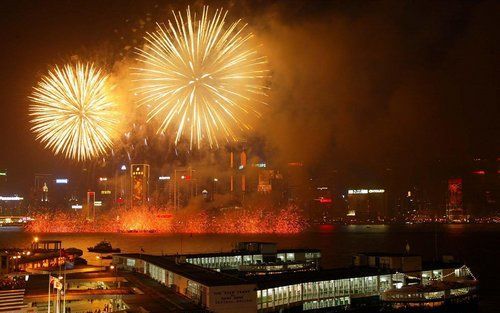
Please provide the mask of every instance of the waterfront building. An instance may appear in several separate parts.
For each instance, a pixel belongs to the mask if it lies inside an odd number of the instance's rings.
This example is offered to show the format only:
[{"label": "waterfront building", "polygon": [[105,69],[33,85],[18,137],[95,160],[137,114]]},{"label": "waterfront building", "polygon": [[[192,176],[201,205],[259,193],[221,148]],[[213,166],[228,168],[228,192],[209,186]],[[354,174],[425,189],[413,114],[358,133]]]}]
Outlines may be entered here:
[{"label": "waterfront building", "polygon": [[187,254],[182,256],[185,262],[206,268],[221,271],[228,271],[235,270],[245,274],[263,274],[280,273],[294,271],[303,271],[318,270],[322,253],[317,249],[293,249],[277,250],[276,243],[262,242],[240,242],[234,250],[230,252],[195,254]]},{"label": "waterfront building", "polygon": [[[239,269],[245,266],[240,263],[248,253],[239,255],[235,253],[157,256],[142,254],[119,254],[113,256],[113,263],[122,270],[139,272],[189,298],[199,305],[213,312],[268,312],[301,311],[329,308],[347,309],[370,306],[379,307],[387,301],[388,305],[406,305],[394,301],[399,289],[405,290],[408,286],[425,287],[421,294],[415,290],[416,297],[422,303],[427,304],[425,294],[431,288],[437,288],[434,282],[444,282],[443,286],[432,300],[444,302],[449,298],[475,297],[476,280],[465,265],[452,262],[433,264],[423,264],[420,256],[412,255],[380,254],[360,254],[357,259],[358,265],[354,267],[324,270],[318,269],[310,271],[277,271],[271,275],[249,275],[244,271],[224,271],[224,268]],[[256,254],[252,254],[252,258],[246,258],[249,264],[259,265],[260,258],[253,258]],[[287,252],[295,256],[312,252]]]}]

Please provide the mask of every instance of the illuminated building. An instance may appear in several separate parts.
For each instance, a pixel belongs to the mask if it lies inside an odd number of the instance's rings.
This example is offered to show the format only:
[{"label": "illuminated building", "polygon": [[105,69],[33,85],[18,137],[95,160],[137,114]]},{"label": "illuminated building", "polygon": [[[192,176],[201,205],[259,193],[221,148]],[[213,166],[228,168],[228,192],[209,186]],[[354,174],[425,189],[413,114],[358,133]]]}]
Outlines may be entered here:
[{"label": "illuminated building", "polygon": [[[419,287],[424,293],[419,303],[427,303],[444,300],[460,294],[460,300],[474,300],[476,293],[477,280],[465,265],[455,262],[423,263],[420,256],[410,255],[366,254],[359,261],[364,263],[348,268],[324,269],[301,269],[289,270],[293,264],[307,264],[307,256],[314,258],[321,256],[319,250],[299,249],[267,252],[261,250],[220,253],[157,256],[145,254],[113,254],[113,264],[122,270],[142,273],[164,286],[175,289],[180,293],[211,312],[281,312],[286,311],[295,312],[322,309],[341,311],[360,308],[366,313],[371,308],[378,310],[382,299],[386,299],[392,306],[395,292],[410,287]],[[425,297],[434,293],[424,292],[430,289],[428,284],[430,280],[441,282],[447,286],[431,298]],[[280,255],[280,262],[266,263],[266,255]],[[305,262],[301,263],[295,261],[303,256]],[[255,272],[246,270],[250,268],[259,270]]]},{"label": "illuminated building", "polygon": [[372,189],[349,189],[347,193],[348,211],[346,215],[351,218],[354,218],[359,221],[364,221],[372,219],[383,218],[387,217],[389,213],[388,209],[386,193],[385,189],[377,188]]},{"label": "illuminated building", "polygon": [[130,168],[131,178],[131,206],[138,206],[146,204],[149,200],[149,188],[150,166],[147,164],[132,164]]},{"label": "illuminated building", "polygon": [[190,199],[197,196],[198,192],[199,178],[197,174],[197,170],[190,167],[185,169],[175,169],[173,177],[169,178],[173,181],[167,180],[170,184],[172,184],[174,208],[177,209],[181,208],[187,205]]},{"label": "illuminated building", "polygon": [[448,180],[448,198],[446,210],[446,215],[449,221],[456,222],[463,222],[467,220],[465,213],[463,209],[462,194],[462,178],[453,178]]},{"label": "illuminated building", "polygon": [[8,191],[6,189],[7,177],[7,170],[5,169],[0,169],[0,193],[4,193]]},{"label": "illuminated building", "polygon": [[312,188],[311,193],[311,197],[307,211],[307,216],[315,223],[323,224],[327,223],[331,223],[334,219],[340,216],[335,216],[334,207],[334,203],[341,201],[337,198],[334,199],[334,195],[333,191],[331,187],[324,184],[320,184]]},{"label": "illuminated building", "polygon": [[96,198],[103,202],[103,207],[110,207],[113,203],[113,193],[114,195],[113,189],[117,190],[116,189],[116,182],[114,181],[110,178],[106,176],[100,176],[97,180],[98,185],[96,186],[98,187],[97,191]]},{"label": "illuminated building", "polygon": [[87,199],[85,208],[87,211],[87,219],[92,221],[95,220],[96,213],[95,210],[95,200],[96,200],[94,191],[89,191],[88,190],[86,199]]},{"label": "illuminated building", "polygon": [[495,216],[500,214],[500,158],[476,158],[467,164],[461,176],[463,179],[463,208],[467,214],[475,217],[482,216]]},{"label": "illuminated building", "polygon": [[155,197],[156,197],[155,202],[160,205],[165,205],[173,201],[173,186],[172,182],[173,180],[171,176],[165,175],[160,175],[162,176],[158,176],[158,178],[156,182],[156,186]]},{"label": "illuminated building", "polygon": [[306,169],[306,168],[302,162],[289,162],[284,173],[284,177],[286,181],[287,187],[287,197],[289,201],[301,204],[307,207],[307,202],[313,197],[312,190],[311,181],[309,178],[309,174]]},{"label": "illuminated building", "polygon": [[35,174],[34,187],[34,198],[36,204],[40,203],[43,205],[48,203],[49,201],[49,191],[53,190],[52,187],[52,175],[50,174]]}]

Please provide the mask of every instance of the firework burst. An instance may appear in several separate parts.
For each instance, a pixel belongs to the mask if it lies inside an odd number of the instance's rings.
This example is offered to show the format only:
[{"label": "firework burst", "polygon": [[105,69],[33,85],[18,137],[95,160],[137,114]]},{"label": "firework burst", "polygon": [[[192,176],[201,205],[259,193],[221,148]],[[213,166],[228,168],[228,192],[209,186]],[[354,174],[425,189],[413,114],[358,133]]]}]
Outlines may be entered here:
[{"label": "firework burst", "polygon": [[36,135],[37,140],[45,144],[45,148],[50,148],[56,155],[61,154],[68,158],[80,161],[85,161],[105,153],[112,145],[112,141],[118,122],[117,107],[109,93],[108,76],[91,64],[84,64],[78,63],[73,65],[69,64],[61,68],[56,66],[45,75],[38,84],[29,98],[33,103],[30,107],[31,122],[33,123],[32,130]]},{"label": "firework burst", "polygon": [[198,148],[205,139],[211,147],[218,146],[223,141],[237,141],[243,132],[250,130],[253,118],[260,116],[267,90],[266,83],[269,77],[266,58],[259,55],[251,43],[252,34],[246,31],[246,26],[241,20],[231,23],[226,22],[227,11],[217,9],[214,14],[209,14],[209,7],[204,7],[200,17],[187,8],[185,17],[180,13],[173,12],[173,20],[169,20],[167,25],[157,25],[156,31],[147,34],[145,47],[137,50],[140,67],[134,69],[139,85],[136,91],[139,97],[139,105],[148,105],[148,121],[157,118],[160,122],[158,132],[175,134],[175,144],[183,137],[189,140],[191,149],[195,144]]}]

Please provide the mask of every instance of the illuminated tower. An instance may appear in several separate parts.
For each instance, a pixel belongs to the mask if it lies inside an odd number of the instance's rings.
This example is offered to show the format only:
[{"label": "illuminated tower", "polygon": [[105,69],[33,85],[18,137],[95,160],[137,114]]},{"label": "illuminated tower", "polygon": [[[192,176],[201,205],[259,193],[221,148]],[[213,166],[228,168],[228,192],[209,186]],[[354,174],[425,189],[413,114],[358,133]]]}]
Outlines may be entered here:
[{"label": "illuminated tower", "polygon": [[131,206],[138,206],[146,204],[149,200],[149,186],[150,168],[149,164],[132,164],[130,169],[131,173]]},{"label": "illuminated tower", "polygon": [[[246,153],[244,150],[241,152],[240,159],[240,169],[244,171],[247,165],[247,158]],[[242,174],[241,177],[241,189],[242,193],[245,193],[246,189],[246,178],[245,174]]]},{"label": "illuminated tower", "polygon": [[460,178],[448,179],[448,201],[446,210],[446,214],[449,221],[454,222],[462,222],[466,220],[466,219],[462,205],[462,179]]},{"label": "illuminated tower", "polygon": [[44,184],[42,188],[42,197],[41,201],[44,202],[48,202],[48,195],[49,189],[46,182],[44,182]]}]

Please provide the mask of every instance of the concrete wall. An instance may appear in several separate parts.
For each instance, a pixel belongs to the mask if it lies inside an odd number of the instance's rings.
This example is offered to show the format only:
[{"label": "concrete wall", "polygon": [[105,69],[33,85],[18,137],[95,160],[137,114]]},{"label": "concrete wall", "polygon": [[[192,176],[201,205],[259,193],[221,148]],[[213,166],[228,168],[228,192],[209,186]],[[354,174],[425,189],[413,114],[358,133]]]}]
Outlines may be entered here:
[{"label": "concrete wall", "polygon": [[256,313],[257,303],[256,285],[252,284],[246,284],[244,285],[220,286],[210,287],[208,291],[208,309],[218,313],[232,313],[236,312],[241,313]]}]

